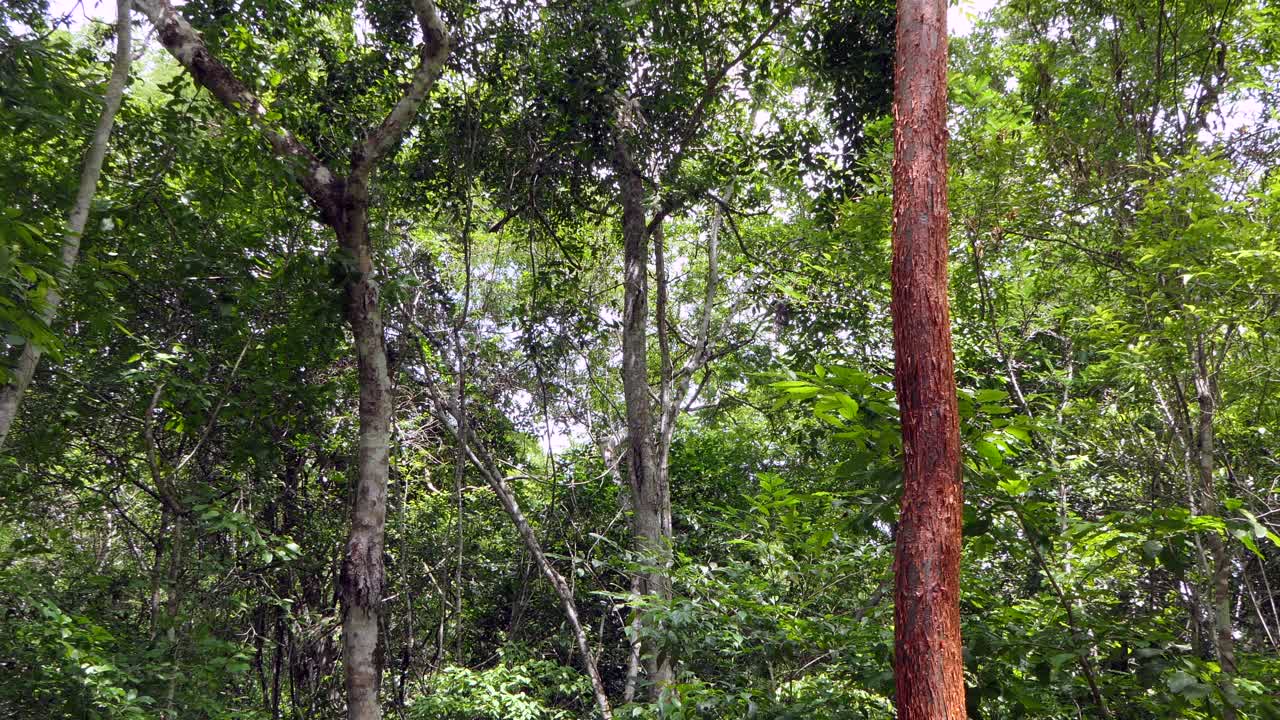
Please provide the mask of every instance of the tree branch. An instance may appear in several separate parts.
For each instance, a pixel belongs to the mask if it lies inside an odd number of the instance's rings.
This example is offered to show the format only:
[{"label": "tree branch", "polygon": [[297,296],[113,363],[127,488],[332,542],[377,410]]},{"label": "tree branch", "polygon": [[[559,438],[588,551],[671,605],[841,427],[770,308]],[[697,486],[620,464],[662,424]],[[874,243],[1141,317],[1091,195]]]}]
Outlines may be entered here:
[{"label": "tree branch", "polygon": [[330,220],[336,218],[338,209],[334,191],[337,181],[331,170],[305,145],[286,130],[276,127],[268,118],[268,110],[255,94],[210,52],[201,36],[180,13],[175,10],[168,0],[136,0],[136,5],[155,26],[159,40],[168,52],[186,68],[198,84],[208,90],[226,107],[243,115],[269,143],[275,155],[288,162],[301,186]]},{"label": "tree branch", "polygon": [[573,592],[563,575],[555,569],[547,557],[535,532],[519,505],[519,501],[487,447],[473,429],[449,421],[459,418],[458,409],[452,400],[441,393],[429,379],[423,379],[422,384],[433,404],[435,413],[445,428],[453,434],[473,466],[481,473],[499,500],[541,573],[555,591],[581,654],[586,672],[591,681],[598,710],[604,720],[612,720],[612,711],[597,661],[579,616]]},{"label": "tree branch", "polygon": [[174,468],[175,474],[183,469],[195,456],[197,452],[210,435],[219,414],[225,405],[230,393],[231,385],[237,374],[243,360],[253,340],[252,334],[246,341],[235,362],[224,385],[222,395],[212,411],[200,436],[195,445],[181,461]]},{"label": "tree branch", "polygon": [[423,40],[419,50],[420,61],[407,90],[380,125],[367,136],[353,155],[351,173],[352,178],[358,181],[365,180],[378,160],[382,158],[401,138],[421,104],[443,72],[444,65],[451,51],[451,38],[432,0],[412,0],[423,35]]}]

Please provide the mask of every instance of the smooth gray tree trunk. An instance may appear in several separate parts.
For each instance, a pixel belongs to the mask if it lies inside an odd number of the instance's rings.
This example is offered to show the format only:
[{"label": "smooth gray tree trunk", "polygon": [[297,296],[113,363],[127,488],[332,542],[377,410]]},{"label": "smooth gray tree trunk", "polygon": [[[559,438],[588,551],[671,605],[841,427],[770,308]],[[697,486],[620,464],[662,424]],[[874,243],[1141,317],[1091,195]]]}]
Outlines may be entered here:
[{"label": "smooth gray tree trunk", "polygon": [[[48,290],[40,319],[47,326],[53,322],[62,298],[58,287],[70,283],[78,257],[82,237],[87,223],[117,112],[120,107],[131,64],[131,18],[132,0],[118,0],[116,29],[117,39],[111,74],[104,94],[103,109],[83,165],[77,193],[69,216],[61,250],[62,265],[58,284]],[[19,410],[22,399],[31,382],[43,351],[28,339],[19,357],[11,382],[0,388],[0,450],[4,447],[7,437]]]},{"label": "smooth gray tree trunk", "polygon": [[[1197,420],[1195,436],[1196,465],[1199,482],[1199,513],[1216,516],[1221,513],[1214,476],[1216,464],[1215,443],[1215,420],[1217,412],[1217,391],[1211,359],[1206,351],[1204,336],[1195,337],[1193,354],[1197,408]],[[1233,588],[1231,586],[1232,558],[1223,536],[1215,532],[1206,532],[1205,543],[1208,549],[1205,563],[1209,571],[1208,583],[1212,606],[1209,613],[1213,630],[1213,643],[1222,673],[1221,687],[1225,696],[1234,698],[1233,680],[1237,672],[1231,606]],[[1236,720],[1237,709],[1228,701],[1223,704],[1223,720]]]}]

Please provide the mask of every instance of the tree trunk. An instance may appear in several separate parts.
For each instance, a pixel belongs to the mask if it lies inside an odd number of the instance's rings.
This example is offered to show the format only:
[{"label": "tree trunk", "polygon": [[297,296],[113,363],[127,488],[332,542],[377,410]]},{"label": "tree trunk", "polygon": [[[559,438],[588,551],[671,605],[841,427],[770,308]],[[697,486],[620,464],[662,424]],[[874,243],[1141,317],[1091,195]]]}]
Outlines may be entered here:
[{"label": "tree trunk", "polygon": [[[628,463],[632,505],[632,528],[637,551],[646,567],[640,574],[639,592],[660,603],[672,599],[670,575],[672,526],[669,489],[658,465],[648,373],[648,285],[647,281],[648,235],[645,218],[643,181],[623,141],[616,142],[614,164],[619,176],[623,212],[622,227],[624,246],[624,303],[622,345],[622,377],[629,444]],[[656,697],[673,678],[671,659],[651,638],[641,644],[651,695]],[[639,625],[644,633],[655,630],[642,612]]]},{"label": "tree trunk", "polygon": [[378,698],[382,666],[379,623],[385,581],[383,552],[389,465],[389,439],[393,404],[368,229],[369,179],[375,165],[396,146],[438,78],[451,51],[451,39],[432,0],[412,0],[422,33],[418,65],[403,95],[379,125],[352,151],[350,177],[341,180],[298,138],[268,122],[269,111],[257,96],[208,50],[198,32],[165,0],[136,0],[156,28],[158,39],[195,79],[231,110],[243,114],[270,145],[275,155],[291,163],[294,176],[336,234],[341,248],[355,261],[354,271],[344,282],[344,315],[353,332],[358,365],[359,387],[358,468],[353,500],[351,525],[343,559],[340,582],[343,622],[343,651],[348,720],[380,720],[381,712]]},{"label": "tree trunk", "polygon": [[896,390],[901,411],[905,459],[900,523],[897,538],[895,612],[895,668],[898,720],[961,720],[966,716],[960,634],[959,582],[962,518],[962,493],[958,416],[947,290],[948,224],[946,142],[946,3],[942,0],[898,0],[896,35],[892,298]]},{"label": "tree trunk", "polygon": [[[1205,533],[1205,544],[1208,548],[1209,592],[1213,604],[1210,614],[1214,636],[1214,649],[1222,671],[1221,686],[1224,696],[1234,699],[1235,695],[1233,681],[1236,669],[1231,603],[1232,598],[1231,575],[1232,567],[1231,556],[1221,534],[1212,531]],[[1199,483],[1199,514],[1220,515],[1214,473],[1216,464],[1214,423],[1216,414],[1216,389],[1210,360],[1207,355],[1203,335],[1195,339],[1194,358],[1198,414],[1196,432],[1196,452]],[[1228,701],[1223,704],[1223,720],[1236,720],[1236,708]]]},{"label": "tree trunk", "polygon": [[[118,0],[116,31],[117,42],[111,74],[104,96],[103,109],[85,159],[75,200],[69,215],[61,250],[62,265],[59,284],[69,284],[77,261],[82,236],[86,225],[117,112],[120,106],[131,63],[131,18],[132,0]],[[19,357],[12,381],[0,388],[0,450],[4,447],[9,432],[18,412],[22,398],[32,379],[43,351],[28,340]],[[62,298],[61,292],[55,287],[48,290],[40,318],[46,326],[52,323]]]},{"label": "tree trunk", "polygon": [[[182,559],[184,548],[184,523],[181,515],[177,515],[171,530],[170,550],[168,559],[169,565],[167,572],[167,595],[165,603],[165,629],[167,650],[174,667],[181,667],[182,659],[178,639],[178,630],[181,605],[181,581]],[[168,678],[165,696],[165,720],[175,720],[180,716],[176,702],[176,688],[179,680],[176,672]]]},{"label": "tree trunk", "polygon": [[378,629],[385,581],[383,551],[389,469],[390,422],[393,404],[385,351],[377,285],[372,276],[373,269],[367,224],[367,189],[361,180],[352,179],[343,193],[340,220],[336,228],[341,248],[355,259],[355,272],[345,282],[345,315],[353,333],[358,363],[359,389],[359,435],[358,466],[351,520],[340,580],[343,615],[343,653],[349,720],[377,720],[382,716],[378,699],[382,667],[382,652]]}]

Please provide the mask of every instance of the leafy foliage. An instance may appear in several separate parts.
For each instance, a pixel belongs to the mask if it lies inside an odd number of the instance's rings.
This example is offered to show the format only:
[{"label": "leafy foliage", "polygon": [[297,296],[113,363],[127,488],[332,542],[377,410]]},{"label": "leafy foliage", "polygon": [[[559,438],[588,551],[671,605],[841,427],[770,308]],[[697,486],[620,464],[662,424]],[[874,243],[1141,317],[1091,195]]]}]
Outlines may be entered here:
[{"label": "leafy foliage", "polygon": [[[574,601],[618,718],[892,718],[892,576],[902,457],[889,318],[892,5],[861,0],[808,4],[593,0],[536,6],[498,0],[442,4],[457,45],[440,84],[374,185],[370,223],[396,403],[384,560],[382,691],[385,717],[560,720],[593,717],[595,704],[561,601],[455,433],[458,414],[439,398],[463,399],[472,453],[483,447]],[[1280,549],[1277,488],[1280,154],[1280,19],[1265,1],[1097,4],[1021,0],[996,6],[968,36],[951,38],[951,290],[966,481],[962,609],[970,718],[1278,718]],[[141,45],[74,277],[59,277],[56,253],[107,73],[108,31],[27,2],[0,7],[0,328],[9,367],[27,342],[49,350],[0,461],[0,713],[16,718],[334,718],[344,716],[339,571],[357,467],[358,369],[342,319],[342,283],[356,271],[249,124],[222,110],[167,57]],[[341,163],[368,123],[390,110],[416,43],[411,3],[196,2],[181,7],[210,45],[324,161]],[[624,307],[615,144],[619,131],[633,148],[652,213],[661,206],[664,296],[651,289],[649,363],[657,405],[663,365],[695,367],[675,418],[670,454],[673,599],[636,593],[633,578],[654,566],[633,547],[618,346]],[[654,692],[630,672],[637,640],[675,658],[675,682]],[[67,296],[53,328],[39,320],[46,289]]]}]

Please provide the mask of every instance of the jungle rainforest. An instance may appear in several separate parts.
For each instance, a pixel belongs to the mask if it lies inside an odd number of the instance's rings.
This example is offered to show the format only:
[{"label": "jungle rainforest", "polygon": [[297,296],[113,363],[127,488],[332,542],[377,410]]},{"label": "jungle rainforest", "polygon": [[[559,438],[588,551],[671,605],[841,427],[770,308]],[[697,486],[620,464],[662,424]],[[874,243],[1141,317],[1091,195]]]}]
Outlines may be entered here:
[{"label": "jungle rainforest", "polygon": [[1280,720],[1280,4],[1266,0],[7,0],[0,4],[0,716],[22,720]]}]

